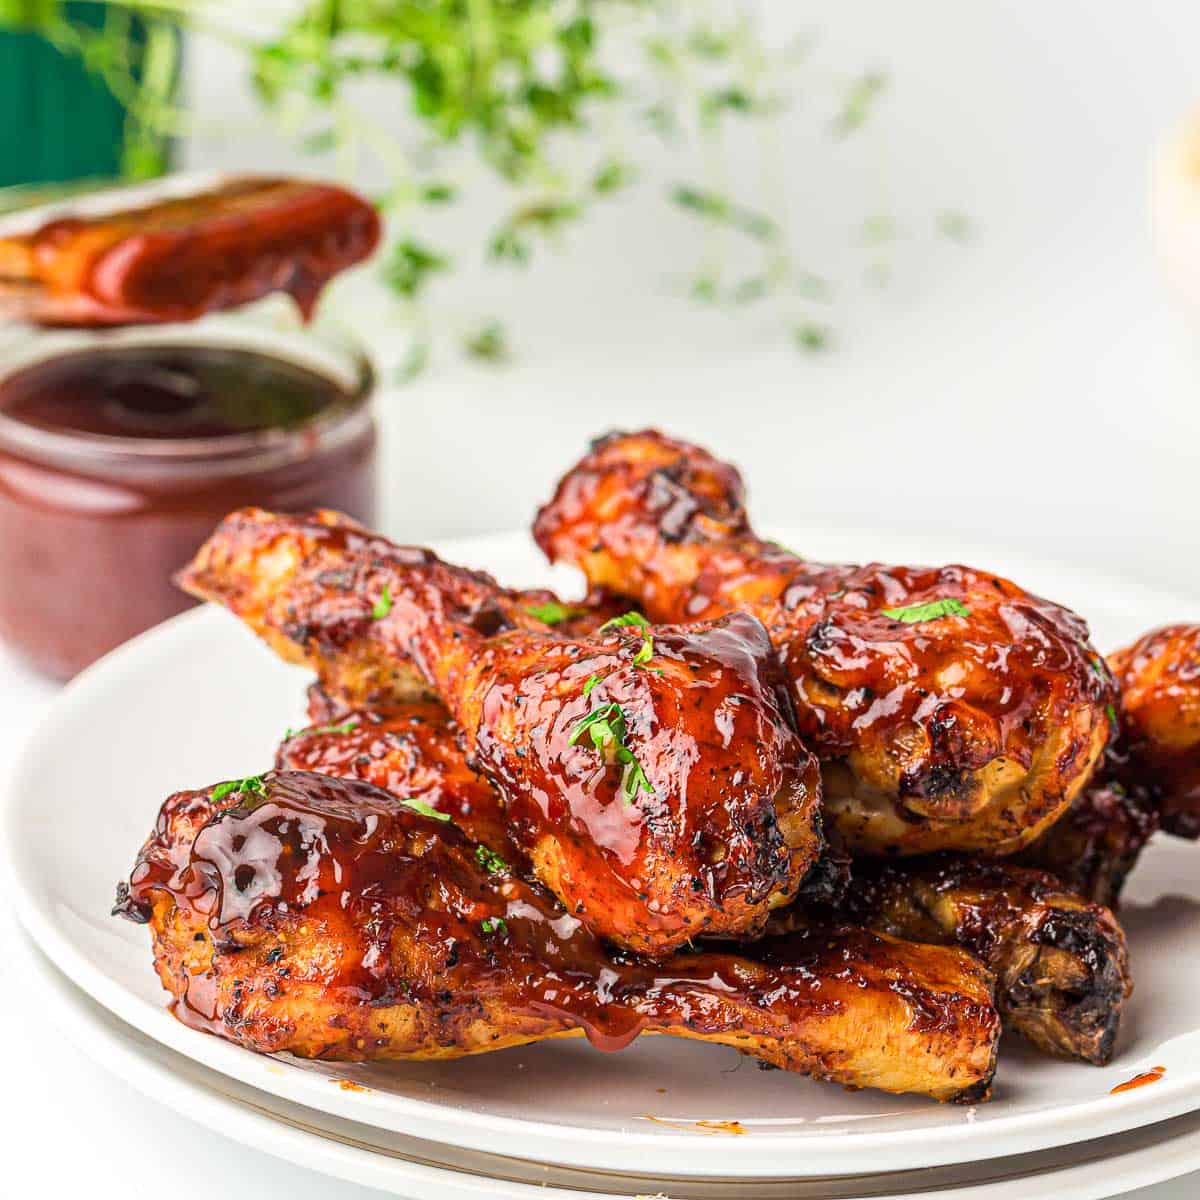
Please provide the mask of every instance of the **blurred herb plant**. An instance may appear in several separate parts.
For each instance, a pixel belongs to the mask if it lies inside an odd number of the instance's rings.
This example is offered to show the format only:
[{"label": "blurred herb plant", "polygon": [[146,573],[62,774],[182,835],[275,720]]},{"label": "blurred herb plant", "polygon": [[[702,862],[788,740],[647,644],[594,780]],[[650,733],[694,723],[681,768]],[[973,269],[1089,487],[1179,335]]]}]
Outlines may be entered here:
[{"label": "blurred herb plant", "polygon": [[[811,45],[806,39],[775,49],[766,42],[746,5],[735,0],[309,0],[286,7],[269,32],[247,32],[245,15],[227,0],[131,0],[105,3],[111,18],[100,31],[81,31],[60,0],[0,0],[0,22],[38,28],[58,46],[80,54],[129,108],[133,136],[127,157],[130,175],[145,175],[158,165],[143,148],[182,129],[185,118],[172,104],[166,32],[191,24],[234,43],[246,54],[255,90],[306,151],[335,154],[350,176],[370,160],[389,180],[377,198],[394,234],[382,262],[382,277],[393,293],[416,311],[433,282],[455,267],[454,255],[429,239],[427,215],[459,200],[470,182],[500,184],[507,207],[484,236],[483,254],[495,264],[527,265],[541,242],[554,238],[639,179],[639,159],[662,160],[664,147],[694,141],[716,146],[729,123],[751,121],[766,129],[789,107],[796,78]],[[739,275],[731,280],[714,253],[689,284],[694,299],[709,304],[743,305],[780,296],[794,345],[809,353],[824,349],[830,339],[811,306],[829,299],[830,283],[794,265],[784,203],[753,208],[709,180],[679,179],[669,184],[665,199],[677,213],[744,242]],[[831,86],[827,133],[836,140],[852,136],[868,121],[888,82],[873,69]],[[500,323],[489,319],[460,340],[465,350],[485,362],[508,358],[508,340]],[[130,21],[145,22],[145,45],[138,49]],[[429,355],[422,343],[409,366],[419,370]],[[613,130],[633,125],[633,136],[616,138]]]}]

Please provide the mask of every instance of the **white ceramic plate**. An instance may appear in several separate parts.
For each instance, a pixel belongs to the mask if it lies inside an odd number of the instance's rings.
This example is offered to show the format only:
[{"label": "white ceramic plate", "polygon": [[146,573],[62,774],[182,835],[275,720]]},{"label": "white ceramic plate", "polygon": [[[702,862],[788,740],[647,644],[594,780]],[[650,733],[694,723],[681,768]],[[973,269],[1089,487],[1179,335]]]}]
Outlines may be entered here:
[{"label": "white ceramic plate", "polygon": [[299,1165],[415,1200],[579,1200],[617,1194],[645,1200],[926,1200],[1097,1200],[1169,1180],[1200,1168],[1200,1114],[1190,1114],[1100,1141],[977,1164],[848,1178],[779,1183],[736,1180],[730,1183],[616,1175],[548,1167],[434,1145],[309,1110],[224,1077],[148,1038],[100,1007],[58,972],[23,933],[14,930],[4,946],[28,989],[27,1002],[61,1031],[72,1045],[158,1102],[216,1132]]},{"label": "white ceramic plate", "polygon": [[[605,1171],[635,1163],[646,1173],[700,1177],[780,1179],[911,1169],[1023,1153],[1108,1135],[1200,1108],[1200,945],[1196,848],[1175,842],[1154,846],[1136,876],[1125,913],[1139,985],[1114,1066],[1103,1070],[1040,1058],[1018,1043],[1006,1044],[994,1101],[977,1109],[833,1088],[780,1072],[763,1073],[731,1051],[661,1038],[645,1039],[617,1057],[568,1041],[457,1061],[352,1067],[263,1058],[181,1026],[170,1017],[150,963],[145,931],[108,917],[112,896],[166,793],[264,769],[285,726],[300,717],[305,675],[278,662],[226,614],[207,609],[172,621],[116,652],[64,690],[15,771],[0,842],[18,915],[39,945],[70,978],[122,1019],[156,1040],[232,1078],[322,1113],[467,1149]],[[894,560],[973,558],[1090,614],[1099,646],[1110,648],[1163,621],[1197,616],[1200,604],[1100,573],[1028,561],[1006,552],[872,533],[833,535],[791,530],[780,538],[821,556],[864,557],[884,546]],[[556,581],[522,535],[442,548],[453,558],[492,570],[514,585]],[[1152,1086],[1110,1097],[1113,1085],[1160,1063],[1167,1077]],[[692,1122],[738,1120],[747,1136],[704,1135]],[[367,1090],[342,1088],[348,1078]]]}]

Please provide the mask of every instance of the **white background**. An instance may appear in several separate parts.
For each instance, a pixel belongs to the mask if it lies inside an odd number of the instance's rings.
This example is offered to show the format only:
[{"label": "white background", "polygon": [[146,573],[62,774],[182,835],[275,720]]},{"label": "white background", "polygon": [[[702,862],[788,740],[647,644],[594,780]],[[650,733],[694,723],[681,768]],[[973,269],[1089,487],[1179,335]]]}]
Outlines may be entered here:
[{"label": "white background", "polygon": [[[671,280],[694,247],[644,191],[602,213],[528,275],[470,271],[446,310],[468,318],[502,311],[516,344],[516,362],[499,370],[468,364],[444,349],[417,384],[384,397],[386,526],[413,541],[524,525],[556,474],[596,431],[654,423],[708,444],[746,469],[756,515],[780,525],[803,518],[960,533],[967,557],[973,533],[1108,567],[1200,596],[1200,558],[1194,552],[1200,341],[1172,304],[1153,253],[1148,198],[1154,147],[1200,97],[1200,8],[1174,0],[1126,4],[924,0],[895,4],[838,1],[803,5],[804,27],[823,31],[822,57],[832,71],[884,64],[894,84],[861,143],[833,155],[803,142],[777,158],[813,255],[854,280],[862,265],[846,247],[866,207],[888,207],[906,229],[887,289],[847,286],[835,307],[836,348],[815,358],[797,354],[764,315],[699,313],[671,295]],[[367,1196],[210,1136],[142,1099],[65,1048],[21,1001],[21,986],[0,961],[0,1023],[8,1032],[0,1114],[6,1153],[0,1194],[87,1195],[104,1200],[168,1189],[175,1200],[214,1195]],[[189,150],[189,165],[286,166],[272,135],[246,122],[241,89],[224,55],[196,47],[189,87],[208,115],[208,136]],[[7,758],[52,690],[0,658],[0,753]],[[382,356],[396,356],[409,336],[365,276],[342,291],[344,318],[371,333]],[[968,211],[979,235],[962,248],[920,231],[944,207]],[[1200,1188],[1200,1178],[1144,1193],[1147,1200],[1182,1200]],[[798,6],[775,4],[772,20],[799,28]]]}]

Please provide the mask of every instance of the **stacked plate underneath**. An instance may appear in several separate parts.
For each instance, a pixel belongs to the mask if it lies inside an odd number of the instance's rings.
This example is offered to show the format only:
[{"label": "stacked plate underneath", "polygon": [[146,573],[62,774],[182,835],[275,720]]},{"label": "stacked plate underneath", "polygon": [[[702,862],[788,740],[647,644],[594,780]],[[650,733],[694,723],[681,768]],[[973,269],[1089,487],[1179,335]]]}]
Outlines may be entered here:
[{"label": "stacked plate underneath", "polygon": [[[169,1014],[152,965],[145,931],[107,917],[113,894],[166,793],[261,770],[284,725],[300,717],[305,676],[277,662],[224,614],[202,610],[162,626],[100,663],[65,691],[18,766],[0,830],[0,861],[24,935],[16,947],[32,985],[78,1047],[149,1094],[219,1132],[319,1170],[409,1197],[565,1200],[602,1195],[741,1200],[941,1196],[965,1200],[1093,1200],[1200,1169],[1200,847],[1167,840],[1151,847],[1134,876],[1122,910],[1138,984],[1113,1065],[1102,1069],[1051,1060],[1006,1040],[994,1098],[978,1108],[937,1105],[921,1099],[842,1090],[777,1071],[763,1072],[731,1050],[646,1036],[620,1055],[601,1055],[576,1038],[452,1062],[353,1066],[261,1057],[178,1024]],[[1186,601],[1101,576],[1013,560],[997,563],[1040,590],[1090,613],[1099,645],[1117,645],[1152,624],[1189,615]],[[522,538],[455,547],[452,555],[530,585],[548,578]],[[1159,1065],[1167,1069],[1154,1083],[1113,1094],[1113,1088]]]}]

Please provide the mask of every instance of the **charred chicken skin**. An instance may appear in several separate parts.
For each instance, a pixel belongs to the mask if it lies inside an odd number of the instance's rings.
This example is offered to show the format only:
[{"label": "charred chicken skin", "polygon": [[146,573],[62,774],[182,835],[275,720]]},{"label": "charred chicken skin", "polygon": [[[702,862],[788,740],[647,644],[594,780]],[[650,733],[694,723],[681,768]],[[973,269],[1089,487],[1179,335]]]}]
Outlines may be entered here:
[{"label": "charred chicken skin", "polygon": [[339,700],[412,695],[414,674],[446,702],[473,767],[498,789],[511,835],[544,883],[596,932],[642,954],[663,955],[699,936],[753,934],[762,928],[771,909],[792,900],[821,849],[819,771],[797,736],[787,689],[765,630],[755,617],[740,613],[684,627],[648,626],[640,618],[581,637],[564,637],[530,615],[519,594],[507,592],[485,575],[450,566],[426,550],[398,547],[331,513],[286,518],[251,508],[227,517],[180,578],[187,591],[228,606],[287,660],[310,666]]},{"label": "charred chicken skin", "polygon": [[734,610],[754,614],[766,624],[791,681],[802,735],[822,763],[826,812],[852,850],[886,856],[956,850],[1008,855],[1034,839],[1063,813],[1091,774],[1111,731],[1106,712],[1114,697],[1112,681],[1089,643],[1085,622],[1063,608],[1030,595],[1006,579],[965,567],[834,566],[811,563],[753,533],[747,518],[742,481],[735,468],[692,446],[652,431],[605,436],[565,477],[536,520],[535,537],[550,559],[579,566],[595,590],[629,596],[655,621],[707,620]]},{"label": "charred chicken skin", "polygon": [[857,862],[848,895],[837,910],[846,918],[905,940],[958,946],[976,956],[995,975],[997,1004],[1009,1025],[1045,1052],[1103,1065],[1110,1061],[1125,1002],[1132,989],[1124,932],[1109,909],[1072,894],[1052,875],[1001,861],[990,862],[949,855],[901,863]]},{"label": "charred chicken skin", "polygon": [[987,971],[957,949],[908,945],[867,931],[835,929],[763,943],[750,955],[700,953],[650,965],[612,953],[538,884],[526,881],[451,824],[426,815],[370,785],[301,772],[281,772],[168,799],[114,910],[151,927],[157,970],[181,1020],[254,1050],[345,1061],[454,1057],[582,1032],[600,1049],[618,1050],[644,1031],[725,1043],[775,1066],[842,1083],[953,1100],[982,1100],[990,1088],[999,1030]]}]

